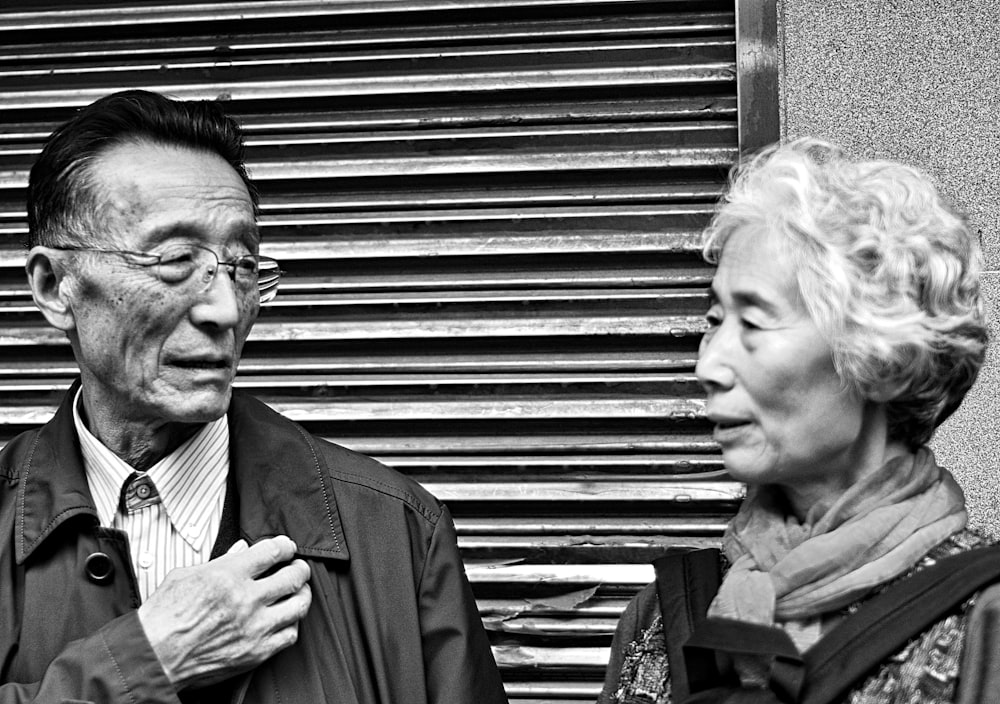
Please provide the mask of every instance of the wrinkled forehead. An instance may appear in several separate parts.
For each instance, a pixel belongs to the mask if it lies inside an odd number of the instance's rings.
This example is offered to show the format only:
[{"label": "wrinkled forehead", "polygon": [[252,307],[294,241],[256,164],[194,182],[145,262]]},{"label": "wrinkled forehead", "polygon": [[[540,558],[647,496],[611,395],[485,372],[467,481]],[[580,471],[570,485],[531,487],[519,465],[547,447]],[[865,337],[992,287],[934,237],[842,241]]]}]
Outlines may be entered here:
[{"label": "wrinkled forehead", "polygon": [[733,265],[734,261],[765,263],[779,269],[792,269],[800,259],[800,244],[786,234],[784,229],[764,221],[750,221],[736,224],[719,238],[718,260],[720,264],[728,258]]},{"label": "wrinkled forehead", "polygon": [[99,156],[91,166],[91,178],[102,197],[102,212],[97,214],[107,222],[109,235],[121,240],[120,245],[137,249],[147,249],[175,240],[224,247],[240,246],[256,251],[260,239],[252,201],[242,178],[223,158],[213,152],[147,142],[118,144]]},{"label": "wrinkled forehead", "polygon": [[788,238],[759,225],[735,228],[724,241],[718,263],[718,267],[710,289],[713,300],[727,297],[743,303],[769,301],[772,306],[783,308],[799,308],[802,302],[797,273],[796,257],[792,253]]},{"label": "wrinkled forehead", "polygon": [[237,248],[258,252],[260,240],[258,228],[250,213],[248,218],[245,210],[235,209],[231,213],[199,210],[180,212],[163,217],[157,216],[141,222],[141,227],[130,228],[123,235],[131,247],[141,249],[154,248],[173,243],[193,243],[226,249]]}]

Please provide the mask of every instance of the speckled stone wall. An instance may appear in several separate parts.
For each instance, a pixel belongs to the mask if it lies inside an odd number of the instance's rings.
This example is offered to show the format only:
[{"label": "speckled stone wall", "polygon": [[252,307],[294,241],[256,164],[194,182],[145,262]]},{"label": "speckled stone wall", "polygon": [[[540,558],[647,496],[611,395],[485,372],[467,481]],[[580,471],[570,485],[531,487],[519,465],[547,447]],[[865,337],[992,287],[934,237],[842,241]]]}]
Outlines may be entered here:
[{"label": "speckled stone wall", "polygon": [[898,160],[919,167],[933,176],[953,203],[966,212],[983,245],[986,263],[984,289],[991,318],[991,348],[979,380],[957,413],[942,426],[932,443],[940,462],[953,471],[966,492],[972,524],[1000,538],[1000,300],[1000,0],[779,0],[779,40],[781,52],[782,134],[788,138],[811,135],[837,142],[857,156]]}]

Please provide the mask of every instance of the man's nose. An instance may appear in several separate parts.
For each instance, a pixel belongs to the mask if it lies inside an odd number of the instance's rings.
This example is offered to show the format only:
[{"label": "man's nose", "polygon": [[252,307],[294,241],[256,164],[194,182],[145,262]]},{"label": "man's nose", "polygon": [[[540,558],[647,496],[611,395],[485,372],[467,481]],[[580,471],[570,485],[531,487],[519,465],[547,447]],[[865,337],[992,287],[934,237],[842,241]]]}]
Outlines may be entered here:
[{"label": "man's nose", "polygon": [[707,392],[722,390],[732,387],[735,377],[732,366],[732,356],[733,334],[724,322],[705,333],[700,343],[698,360],[696,366],[696,377]]},{"label": "man's nose", "polygon": [[191,309],[191,314],[193,322],[198,325],[207,325],[223,329],[234,328],[240,320],[240,293],[236,287],[235,281],[230,277],[231,270],[224,266],[220,266],[208,286],[198,297]]}]

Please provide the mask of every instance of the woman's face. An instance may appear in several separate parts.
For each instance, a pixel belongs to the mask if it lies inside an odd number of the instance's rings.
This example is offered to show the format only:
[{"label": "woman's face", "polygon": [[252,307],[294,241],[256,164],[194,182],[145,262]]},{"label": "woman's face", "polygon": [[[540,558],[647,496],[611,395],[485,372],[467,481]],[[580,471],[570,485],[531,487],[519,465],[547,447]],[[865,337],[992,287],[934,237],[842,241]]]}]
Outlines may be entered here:
[{"label": "woman's face", "polygon": [[707,417],[715,425],[714,438],[721,445],[725,465],[734,478],[752,484],[777,484],[788,489],[789,498],[810,504],[832,492],[837,493],[854,482],[865,454],[871,450],[872,431],[864,419],[867,403],[842,385],[833,365],[831,349],[803,306],[790,262],[777,238],[755,229],[735,232],[725,245],[712,288],[713,302],[707,316],[710,328],[702,340],[696,373],[707,393]]}]

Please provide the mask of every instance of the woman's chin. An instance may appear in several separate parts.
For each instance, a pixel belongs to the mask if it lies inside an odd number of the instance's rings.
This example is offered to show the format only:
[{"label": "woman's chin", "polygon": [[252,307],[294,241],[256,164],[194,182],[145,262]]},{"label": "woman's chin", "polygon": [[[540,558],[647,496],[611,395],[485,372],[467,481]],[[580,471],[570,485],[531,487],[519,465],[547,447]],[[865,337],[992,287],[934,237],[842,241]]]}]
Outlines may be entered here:
[{"label": "woman's chin", "polygon": [[765,459],[760,453],[744,447],[732,447],[724,450],[722,454],[725,468],[732,479],[752,485],[775,482],[774,463]]}]

